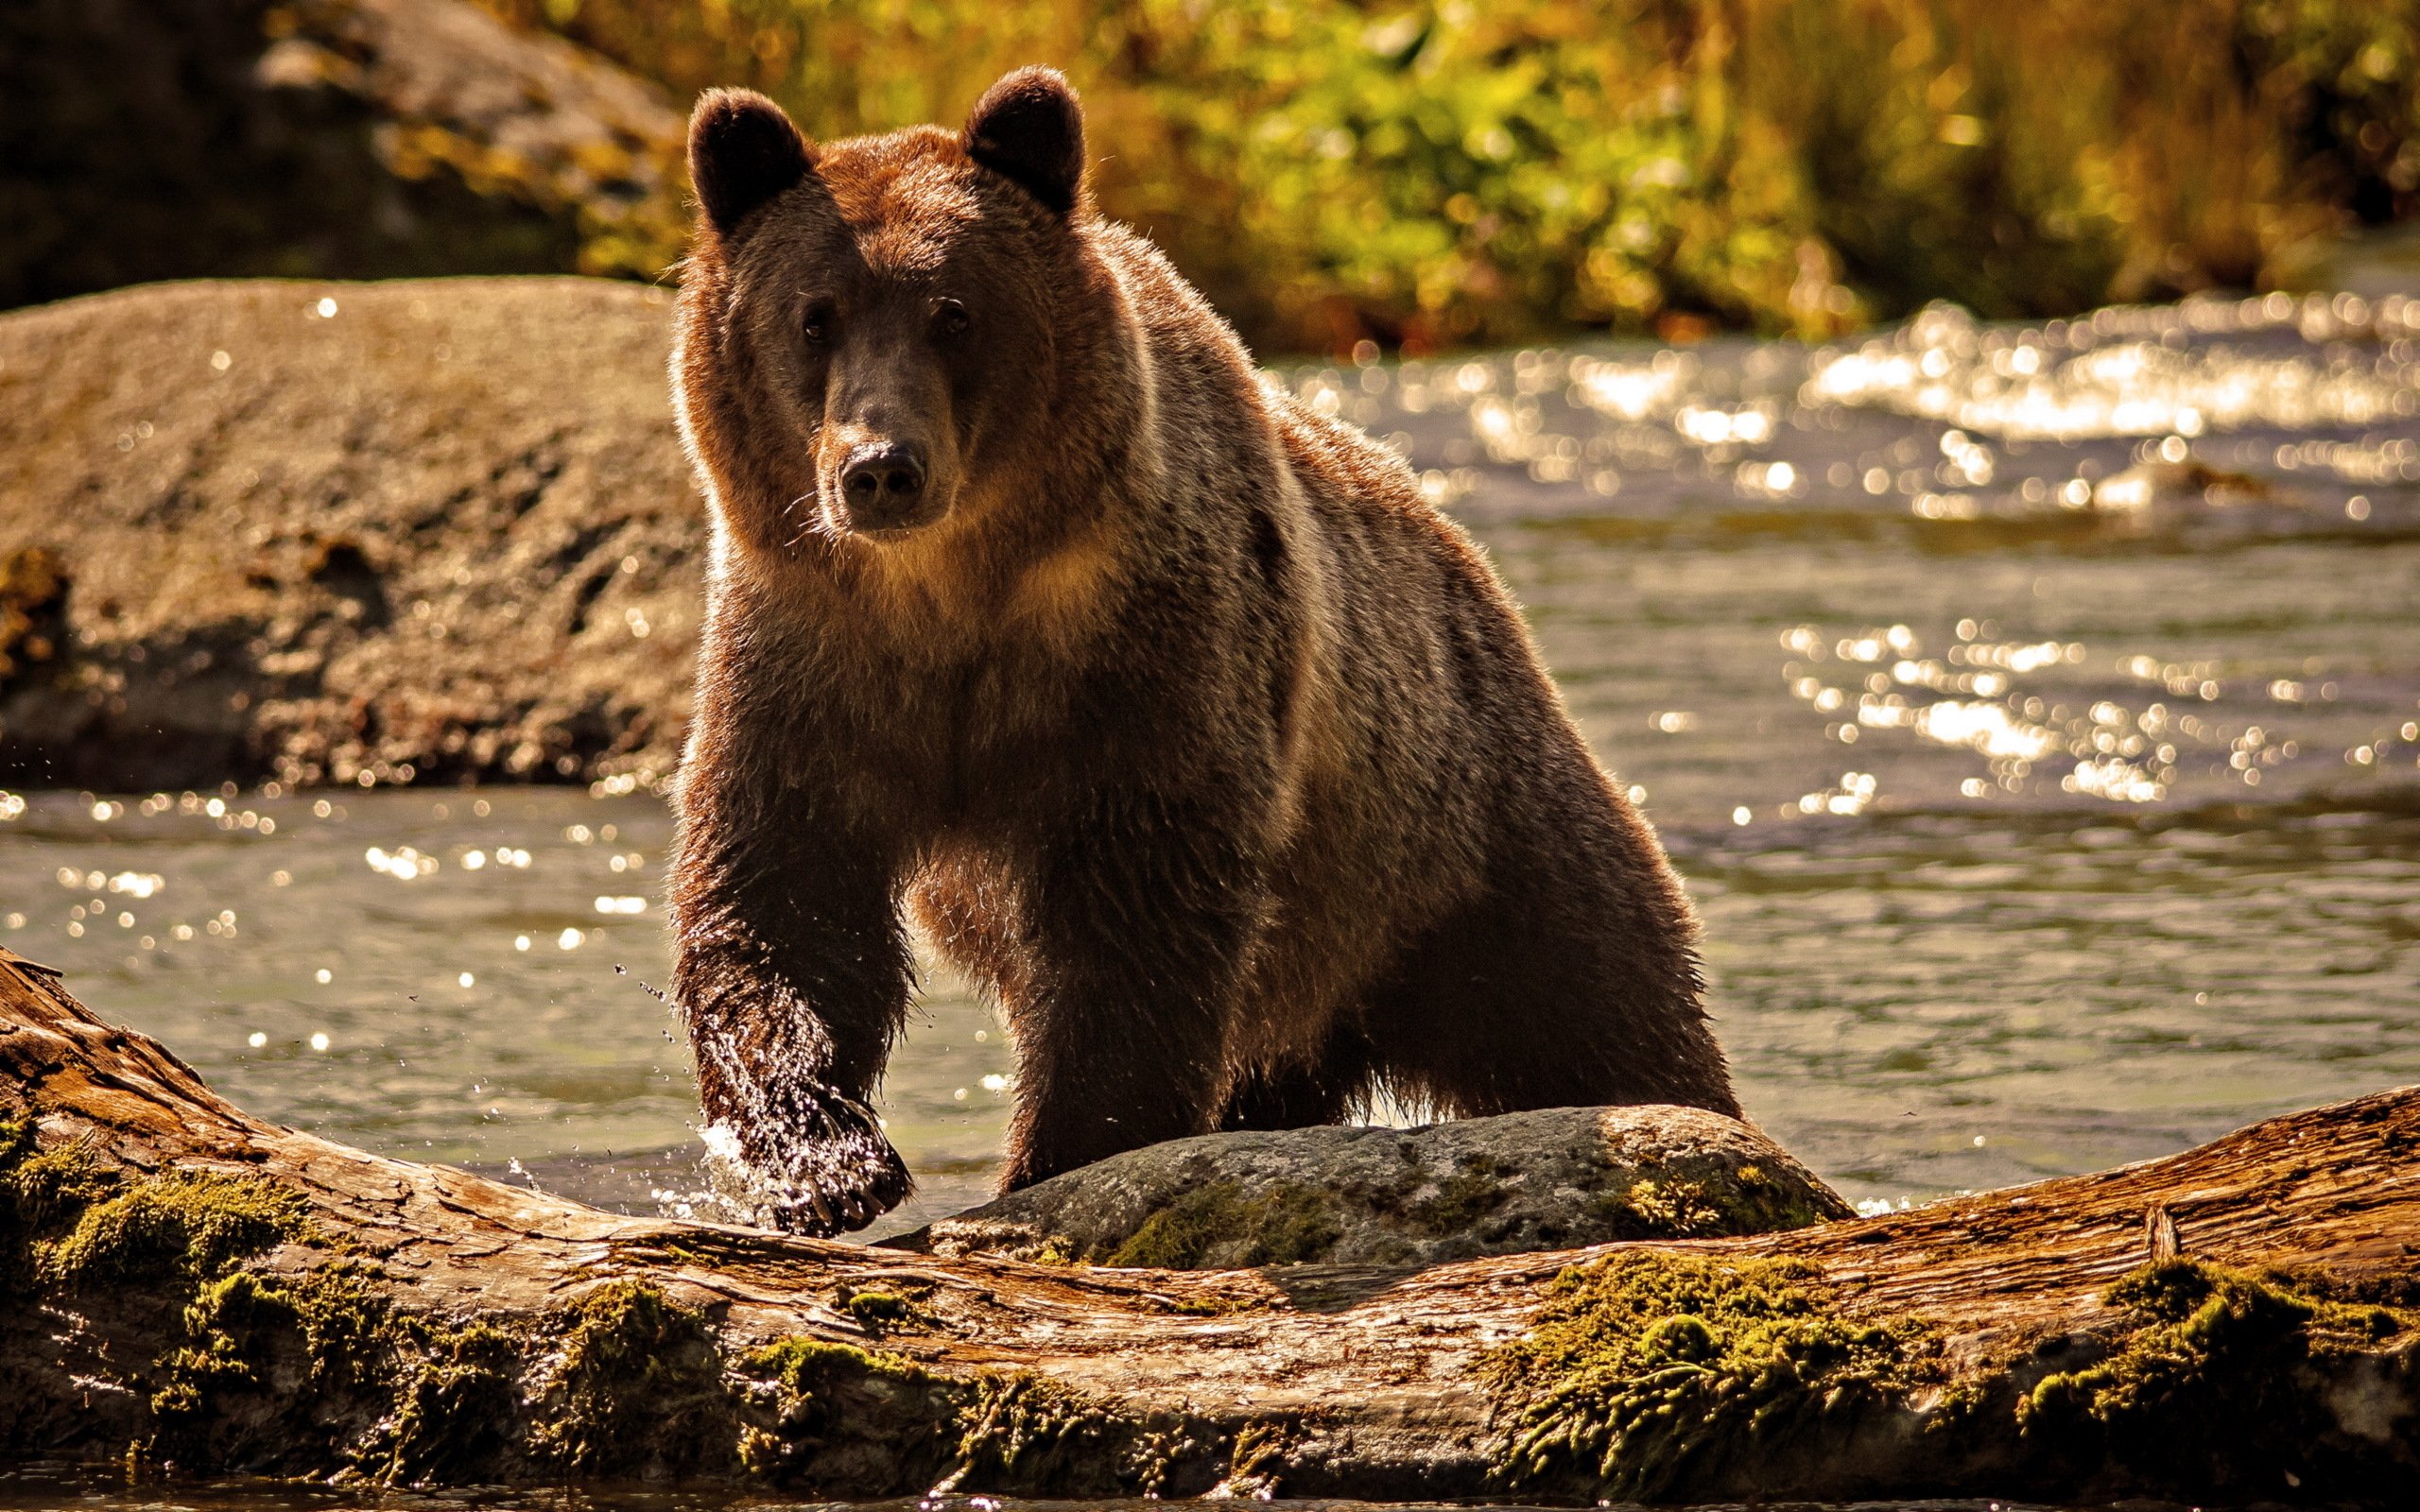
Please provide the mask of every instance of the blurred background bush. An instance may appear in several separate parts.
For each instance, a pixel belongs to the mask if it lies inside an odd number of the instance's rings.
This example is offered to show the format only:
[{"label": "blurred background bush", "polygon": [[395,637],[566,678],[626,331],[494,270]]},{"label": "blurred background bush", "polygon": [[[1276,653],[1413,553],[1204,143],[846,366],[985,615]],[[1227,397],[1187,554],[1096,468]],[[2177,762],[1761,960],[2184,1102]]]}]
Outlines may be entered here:
[{"label": "blurred background bush", "polygon": [[1179,0],[483,0],[475,22],[462,0],[12,0],[0,35],[0,301],[24,302],[136,278],[207,273],[564,269],[658,278],[681,251],[678,115],[699,88],[742,82],[771,94],[819,137],[956,119],[999,71],[1038,60],[1064,68],[1086,96],[1101,207],[1150,232],[1265,352],[1346,350],[1362,339],[1414,352],[1604,329],[1681,337],[1722,327],[1818,336],[1946,298],[1988,317],[2049,315],[2207,287],[2297,287],[2342,235],[2420,212],[2420,0],[1461,0],[1437,6]]}]

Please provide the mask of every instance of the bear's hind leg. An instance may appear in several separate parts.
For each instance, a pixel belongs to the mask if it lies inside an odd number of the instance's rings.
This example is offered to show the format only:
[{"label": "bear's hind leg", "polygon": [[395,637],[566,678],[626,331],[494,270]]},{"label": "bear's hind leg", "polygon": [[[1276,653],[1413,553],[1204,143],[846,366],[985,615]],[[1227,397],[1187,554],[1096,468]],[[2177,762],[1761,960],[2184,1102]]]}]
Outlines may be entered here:
[{"label": "bear's hind leg", "polygon": [[1217,1126],[1222,1130],[1280,1130],[1340,1124],[1351,1107],[1369,1092],[1374,1074],[1370,1048],[1365,1038],[1357,1031],[1333,1035],[1318,1058],[1311,1063],[1239,1073],[1230,1089]]},{"label": "bear's hind leg", "polygon": [[1023,936],[1031,962],[1022,980],[1002,984],[1019,1057],[1019,1093],[1002,1179],[1007,1192],[1120,1152],[1213,1128],[1225,1077],[1224,1049],[1250,945],[1266,909],[1259,874],[1210,816],[1146,795],[1100,795],[1092,814],[1063,827],[1059,842],[1041,857],[1027,895]]},{"label": "bear's hind leg", "polygon": [[1426,1100],[1442,1113],[1462,1118],[1563,1106],[1680,1104],[1739,1116],[1727,1068],[1701,1005],[1689,918],[1676,896],[1603,872],[1566,851],[1564,866],[1518,871],[1436,925],[1408,954],[1374,1002],[1368,1021],[1379,1042],[1379,1071],[1396,1095]]}]

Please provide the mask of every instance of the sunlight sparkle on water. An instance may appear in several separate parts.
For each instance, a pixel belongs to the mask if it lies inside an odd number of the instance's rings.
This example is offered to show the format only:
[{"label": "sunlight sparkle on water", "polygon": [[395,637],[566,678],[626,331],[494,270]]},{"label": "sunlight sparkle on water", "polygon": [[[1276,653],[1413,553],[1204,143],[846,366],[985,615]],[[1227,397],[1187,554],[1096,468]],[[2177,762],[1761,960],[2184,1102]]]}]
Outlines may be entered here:
[{"label": "sunlight sparkle on water", "polygon": [[2420,328],[2420,307],[2403,300],[2379,307],[2342,305],[2315,295],[2311,305],[2274,295],[2266,300],[2190,301],[2180,307],[2100,311],[2091,321],[2066,323],[2058,348],[2035,332],[2018,343],[1996,342],[1964,311],[1937,306],[1898,331],[1817,360],[1801,394],[1805,403],[1871,405],[2014,439],[2071,439],[2126,436],[2193,436],[2256,425],[2288,428],[2356,426],[2412,417],[2417,410],[2405,362],[2391,353],[2372,359],[2348,352],[2263,357],[2221,343],[2188,350],[2169,344],[2178,335],[2251,335],[2301,319],[2306,330],[2375,330],[2384,336],[2408,336]]}]

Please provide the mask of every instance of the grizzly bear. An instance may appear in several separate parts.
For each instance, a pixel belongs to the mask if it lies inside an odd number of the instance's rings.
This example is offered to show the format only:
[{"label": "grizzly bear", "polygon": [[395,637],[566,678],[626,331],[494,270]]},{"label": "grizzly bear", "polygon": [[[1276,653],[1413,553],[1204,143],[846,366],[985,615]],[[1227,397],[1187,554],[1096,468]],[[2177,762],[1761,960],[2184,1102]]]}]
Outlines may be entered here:
[{"label": "grizzly bear", "polygon": [[697,105],[688,147],[700,215],[680,297],[674,399],[714,523],[695,714],[677,790],[675,998],[693,1038],[710,1144],[744,1168],[783,1227],[821,1233],[862,1226],[907,1195],[910,1178],[868,1106],[913,989],[908,914],[995,1000],[1011,1031],[1019,1075],[1004,1190],[1175,1136],[1335,1122],[1377,1089],[1455,1117],[1567,1105],[1672,1103],[1738,1112],[1702,1005],[1692,912],[1656,840],[1574,730],[1506,592],[1471,541],[1429,506],[1396,454],[1264,384],[1237,337],[1145,239],[1093,210],[1079,99],[1058,73],[1031,67],[1001,78],[957,133],[930,127],[816,145],[761,95],[716,91]]}]

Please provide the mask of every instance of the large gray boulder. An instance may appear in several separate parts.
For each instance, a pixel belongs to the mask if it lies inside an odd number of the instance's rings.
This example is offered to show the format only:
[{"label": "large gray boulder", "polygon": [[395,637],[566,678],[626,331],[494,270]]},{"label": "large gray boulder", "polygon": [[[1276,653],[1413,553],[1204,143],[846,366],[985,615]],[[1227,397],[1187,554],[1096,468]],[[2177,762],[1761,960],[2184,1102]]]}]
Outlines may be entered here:
[{"label": "large gray boulder", "polygon": [[1409,1128],[1332,1126],[1199,1136],[1131,1151],[1047,1180],[885,1244],[948,1256],[985,1252],[1029,1260],[1186,1269],[1229,1268],[1303,1263],[1411,1264],[1628,1240],[1738,1235],[1793,1228],[1854,1214],[1846,1201],[1751,1125],[1697,1108],[1657,1106],[1547,1109]]}]

